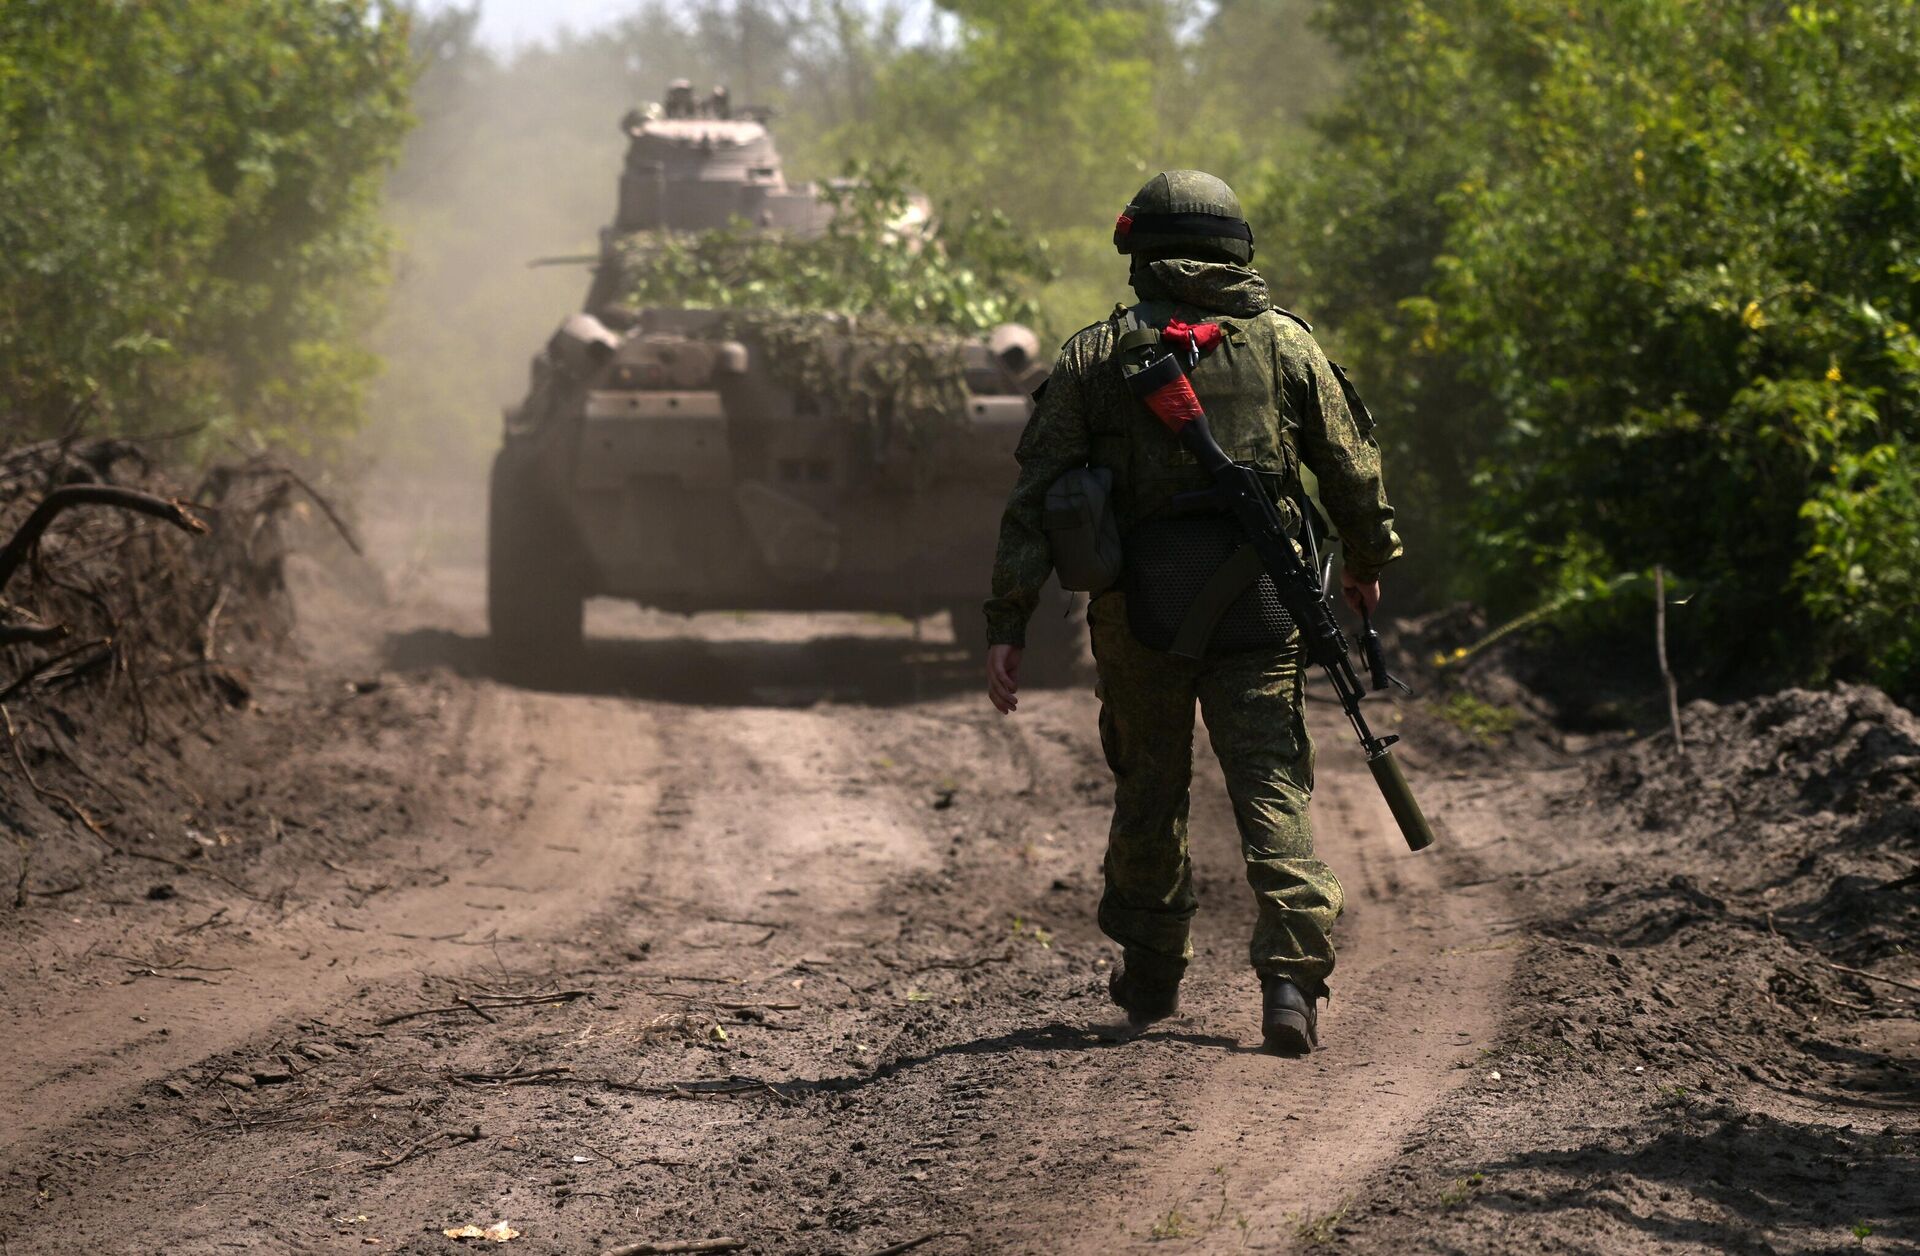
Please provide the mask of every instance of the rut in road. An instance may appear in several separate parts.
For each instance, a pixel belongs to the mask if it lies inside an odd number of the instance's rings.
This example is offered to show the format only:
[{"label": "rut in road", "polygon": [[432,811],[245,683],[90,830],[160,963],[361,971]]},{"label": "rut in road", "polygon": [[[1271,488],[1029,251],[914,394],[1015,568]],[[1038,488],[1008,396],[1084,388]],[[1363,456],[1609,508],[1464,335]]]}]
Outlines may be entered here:
[{"label": "rut in road", "polygon": [[[1497,899],[1445,892],[1467,854],[1407,855],[1343,730],[1320,720],[1320,842],[1349,889],[1334,1000],[1323,1017],[1324,1052],[1304,1062],[1256,1054],[1257,989],[1243,963],[1251,906],[1217,769],[1201,750],[1193,822],[1202,910],[1182,1017],[1130,1042],[1116,1038],[1103,990],[1109,947],[1092,926],[1109,793],[1088,692],[1035,692],[1013,721],[992,715],[950,648],[844,618],[683,621],[630,614],[576,692],[539,692],[439,674],[468,714],[419,729],[421,761],[449,764],[489,803],[455,832],[393,834],[389,856],[433,862],[449,879],[294,919],[284,948],[228,956],[240,971],[221,989],[141,989],[147,1016],[187,1026],[167,1050],[125,1049],[122,1005],[67,1012],[103,1032],[94,1062],[65,1070],[33,1052],[15,1063],[27,1123],[5,1153],[8,1171],[54,1165],[45,1199],[0,1213],[13,1252],[65,1250],[139,1231],[170,1251],[284,1250],[290,1234],[324,1249],[373,1237],[401,1250],[440,1250],[440,1228],[510,1219],[529,1251],[591,1251],[615,1241],[736,1234],[766,1251],[862,1251],[944,1230],[930,1250],[1058,1251],[1293,1246],[1399,1152],[1413,1125],[1457,1080],[1498,1017],[1508,955],[1491,932]],[[562,1002],[384,1019],[477,996],[562,990],[591,996]],[[303,1066],[286,1080],[240,1092],[213,1079],[250,1061],[285,1057]],[[466,670],[470,637],[441,629],[428,646]],[[52,1150],[78,1144],[110,1151],[87,1162]]]}]

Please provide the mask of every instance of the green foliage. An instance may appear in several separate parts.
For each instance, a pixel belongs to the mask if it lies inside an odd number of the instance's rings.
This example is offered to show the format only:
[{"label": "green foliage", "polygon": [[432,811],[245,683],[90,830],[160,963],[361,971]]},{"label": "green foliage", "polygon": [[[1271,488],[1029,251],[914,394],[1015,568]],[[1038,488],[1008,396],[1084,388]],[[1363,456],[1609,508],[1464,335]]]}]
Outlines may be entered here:
[{"label": "green foliage", "polygon": [[201,0],[166,5],[26,2],[0,7],[0,371],[8,380],[7,428],[16,436],[61,431],[92,410],[117,432],[206,424],[211,434],[312,446],[354,425],[376,362],[360,343],[385,264],[377,207],[380,180],[408,120],[404,18],[371,0],[265,0],[244,6]]},{"label": "green foliage", "polygon": [[1435,715],[1456,727],[1483,745],[1491,747],[1511,734],[1518,723],[1518,712],[1511,707],[1493,704],[1465,690],[1460,690],[1449,695],[1444,701],[1429,704]]},{"label": "green foliage", "polygon": [[941,428],[964,417],[967,394],[960,338],[1033,316],[1021,285],[1048,276],[1044,247],[1025,240],[998,214],[919,223],[925,207],[910,191],[906,169],[855,166],[828,194],[836,212],[826,232],[814,238],[790,238],[757,232],[748,225],[701,233],[645,233],[622,242],[620,287],[631,307],[664,306],[738,311],[721,326],[724,334],[749,340],[800,395],[827,403],[868,430],[876,441],[920,445]]},{"label": "green foliage", "polygon": [[1323,124],[1327,149],[1298,181],[1274,179],[1257,199],[1266,224],[1293,232],[1289,260],[1361,375],[1389,441],[1396,493],[1413,519],[1445,521],[1414,538],[1455,575],[1445,589],[1511,605],[1661,561],[1700,590],[1680,626],[1752,677],[1866,675],[1911,693],[1920,687],[1920,623],[1908,613],[1919,594],[1920,493],[1913,462],[1920,439],[1920,349],[1913,328],[1920,289],[1920,105],[1905,87],[1920,59],[1920,8],[1895,0],[1850,0],[1765,8],[1622,0],[1602,20],[1543,0],[1357,0],[1327,30],[1351,60],[1353,90]]},{"label": "green foliage", "polygon": [[1475,1198],[1485,1181],[1484,1173],[1476,1172],[1468,1176],[1457,1179],[1439,1195],[1439,1201],[1442,1207],[1453,1208],[1466,1204]]},{"label": "green foliage", "polygon": [[1298,118],[1334,78],[1333,58],[1305,26],[1306,5],[1298,0],[1226,0],[1203,11],[1169,0],[937,0],[946,36],[906,47],[872,66],[869,110],[821,136],[822,146],[840,154],[914,157],[939,202],[999,208],[1025,229],[1050,237],[1061,276],[1040,297],[1042,332],[1060,338],[1126,297],[1125,272],[1107,239],[1115,213],[1153,172],[1178,167],[1220,168],[1237,176],[1261,169],[1299,137]]},{"label": "green foliage", "polygon": [[1176,1239],[1188,1236],[1190,1220],[1175,1206],[1164,1215],[1156,1219],[1149,1228],[1148,1235],[1151,1240],[1158,1241]]},{"label": "green foliage", "polygon": [[668,233],[637,235],[622,244],[622,287],[632,305],[838,313],[897,324],[972,333],[1033,317],[1020,285],[1050,276],[1044,247],[1021,240],[1003,215],[972,214],[952,224],[937,219],[925,231],[910,224],[916,209],[905,167],[855,166],[827,195],[836,213],[826,232],[814,238],[796,239],[762,233],[748,225],[700,234]]},{"label": "green foliage", "polygon": [[1316,1247],[1330,1245],[1335,1239],[1353,1201],[1349,1199],[1330,1212],[1316,1216],[1306,1217],[1298,1221],[1295,1228],[1295,1235],[1305,1246]]},{"label": "green foliage", "polygon": [[[877,462],[902,449],[920,449],[964,420],[968,394],[960,342],[949,336],[931,335],[927,329],[876,319],[856,323],[848,317],[799,310],[744,310],[715,328],[718,334],[743,340],[768,361],[779,380],[806,402],[840,415],[866,434],[869,452]],[[915,476],[933,475],[933,465],[920,460],[911,464]]]}]

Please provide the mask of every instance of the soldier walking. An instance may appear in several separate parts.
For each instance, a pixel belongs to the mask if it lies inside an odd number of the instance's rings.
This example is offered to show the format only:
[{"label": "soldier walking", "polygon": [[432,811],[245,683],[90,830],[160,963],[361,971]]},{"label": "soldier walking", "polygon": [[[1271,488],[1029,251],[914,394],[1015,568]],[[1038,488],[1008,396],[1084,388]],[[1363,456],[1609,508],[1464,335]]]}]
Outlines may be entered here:
[{"label": "soldier walking", "polygon": [[[1025,628],[1054,562],[1046,529],[1048,488],[1075,468],[1097,468],[1110,475],[1112,516],[1122,534],[1127,574],[1122,586],[1096,594],[1088,614],[1097,669],[1102,745],[1116,783],[1099,925],[1124,951],[1108,991],[1136,1027],[1173,1015],[1190,953],[1190,923],[1196,907],[1188,848],[1188,810],[1196,700],[1222,766],[1258,911],[1249,954],[1263,992],[1263,1043],[1280,1054],[1302,1055],[1317,1047],[1317,1007],[1336,959],[1328,934],[1342,907],[1342,891],[1332,871],[1314,855],[1308,812],[1314,755],[1302,711],[1305,662],[1297,633],[1284,624],[1262,639],[1258,612],[1236,634],[1217,633],[1202,658],[1186,659],[1142,640],[1143,608],[1168,586],[1199,587],[1209,572],[1181,581],[1158,580],[1143,538],[1179,536],[1182,521],[1211,526],[1191,504],[1209,477],[1128,388],[1120,361],[1132,345],[1191,344],[1190,378],[1220,443],[1232,458],[1259,471],[1296,536],[1307,526],[1301,466],[1317,477],[1321,501],[1343,540],[1342,592],[1356,609],[1378,605],[1380,569],[1401,554],[1368,415],[1299,317],[1272,306],[1239,200],[1224,182],[1200,171],[1161,173],[1141,189],[1117,220],[1114,238],[1140,302],[1078,332],[1065,345],[1017,449],[1020,471],[1002,520],[988,617],[988,696],[1003,714],[1015,711]],[[1235,606],[1254,607],[1252,589]]]}]

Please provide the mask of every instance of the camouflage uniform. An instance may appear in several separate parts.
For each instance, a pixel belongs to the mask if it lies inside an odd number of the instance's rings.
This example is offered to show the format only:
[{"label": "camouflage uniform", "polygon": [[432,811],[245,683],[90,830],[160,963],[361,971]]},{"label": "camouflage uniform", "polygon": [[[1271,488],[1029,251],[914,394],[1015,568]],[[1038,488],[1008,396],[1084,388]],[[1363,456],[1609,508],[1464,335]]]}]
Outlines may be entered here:
[{"label": "camouflage uniform", "polygon": [[[1189,926],[1194,909],[1187,830],[1194,708],[1197,699],[1224,772],[1259,913],[1249,956],[1259,974],[1287,977],[1309,993],[1321,990],[1335,960],[1328,933],[1343,904],[1332,870],[1314,857],[1308,813],[1314,753],[1302,716],[1303,670],[1297,639],[1285,648],[1214,655],[1194,664],[1140,645],[1128,626],[1123,593],[1097,596],[1089,612],[1099,680],[1102,743],[1117,785],[1099,924],[1127,953],[1128,966],[1176,978],[1190,957]],[[1402,552],[1382,486],[1379,447],[1350,409],[1341,384],[1304,323],[1271,307],[1264,282],[1254,270],[1224,261],[1136,260],[1132,282],[1143,323],[1219,321],[1228,334],[1220,352],[1239,354],[1236,396],[1209,392],[1206,362],[1192,375],[1215,435],[1230,455],[1297,485],[1302,462],[1318,478],[1321,501],[1344,539],[1346,570],[1367,581]],[[1120,328],[1120,312],[1069,339],[1017,450],[1020,472],[1001,525],[992,598],[986,605],[990,642],[1018,645],[1052,563],[1041,523],[1047,487],[1069,468],[1090,465],[1113,469],[1121,530],[1168,507],[1174,495],[1208,487],[1208,476],[1128,391],[1112,355]],[[1283,497],[1278,509],[1296,527],[1299,510]]]}]

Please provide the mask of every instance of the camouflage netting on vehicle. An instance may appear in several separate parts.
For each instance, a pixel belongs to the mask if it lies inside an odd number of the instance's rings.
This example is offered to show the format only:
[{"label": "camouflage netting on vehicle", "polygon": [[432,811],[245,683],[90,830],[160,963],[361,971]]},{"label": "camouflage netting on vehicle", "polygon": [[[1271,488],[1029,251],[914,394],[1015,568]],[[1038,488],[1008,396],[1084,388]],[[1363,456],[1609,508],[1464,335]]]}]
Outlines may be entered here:
[{"label": "camouflage netting on vehicle", "polygon": [[857,169],[827,193],[835,212],[826,232],[810,238],[763,232],[747,224],[695,234],[636,233],[616,242],[622,303],[633,308],[668,307],[734,311],[717,333],[755,343],[768,355],[777,375],[800,394],[870,427],[878,450],[924,444],[944,424],[959,424],[967,413],[962,341],[1006,322],[1030,321],[1034,311],[1022,292],[1027,283],[1050,274],[1046,256],[997,215],[977,214],[957,220],[924,221],[898,170]]},{"label": "camouflage netting on vehicle", "polygon": [[752,344],[765,355],[780,382],[817,407],[839,415],[867,434],[875,460],[924,448],[945,431],[965,424],[967,389],[959,342],[947,335],[929,336],[925,331],[880,321],[802,314],[741,314],[729,317],[719,328],[725,336]]}]

